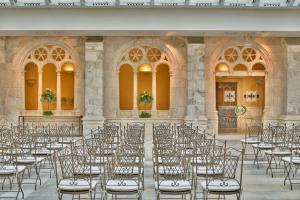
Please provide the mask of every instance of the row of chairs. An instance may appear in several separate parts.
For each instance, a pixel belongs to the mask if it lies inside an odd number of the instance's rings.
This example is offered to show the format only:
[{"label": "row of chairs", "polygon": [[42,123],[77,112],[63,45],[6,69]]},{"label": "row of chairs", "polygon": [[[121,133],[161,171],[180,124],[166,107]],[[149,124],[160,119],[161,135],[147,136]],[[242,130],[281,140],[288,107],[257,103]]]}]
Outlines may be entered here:
[{"label": "row of chairs", "polygon": [[[178,195],[185,199],[187,194],[190,199],[198,199],[200,189],[203,199],[208,199],[209,194],[213,194],[218,196],[227,195],[236,195],[237,199],[241,198],[244,150],[239,150],[226,146],[226,141],[217,140],[214,135],[209,134],[196,128],[189,124],[174,125],[168,124],[153,124],[153,167],[156,193],[159,200],[163,194],[167,197],[171,195]],[[239,178],[236,177],[239,160],[241,165]]]},{"label": "row of chairs", "polygon": [[[0,198],[18,198],[20,193],[24,199],[24,195],[23,184],[33,184],[36,191],[38,185],[42,182],[40,174],[46,172],[50,174],[50,178],[54,169],[53,160],[54,152],[57,150],[63,149],[72,139],[65,140],[65,137],[61,134],[63,130],[71,130],[73,126],[56,126],[55,128],[48,126],[39,126],[33,127],[25,126],[12,125],[8,126],[1,126],[0,133],[0,178],[2,181],[2,188]],[[14,195],[8,193],[14,193]]]},{"label": "row of chairs", "polygon": [[266,171],[267,175],[270,171],[271,176],[274,177],[274,173],[280,170],[285,174],[284,184],[289,181],[292,190],[293,184],[300,183],[295,177],[296,172],[300,165],[300,125],[293,124],[288,126],[287,124],[268,124],[267,126],[259,125],[254,125],[248,126],[248,133],[245,138],[241,140],[242,144],[245,148],[250,145],[253,150],[254,164],[259,168],[261,161],[267,161],[267,166]]},{"label": "row of chairs", "polygon": [[121,196],[129,197],[127,196],[135,195],[138,199],[142,199],[142,195],[144,187],[144,145],[145,125],[139,123],[129,124],[121,130],[121,124],[113,123],[105,123],[104,125],[95,130],[91,131],[90,138],[82,139],[70,144],[67,148],[57,152],[57,156],[58,162],[53,162],[55,163],[58,197],[61,200],[65,194],[78,195],[89,194],[90,199],[95,199],[98,189],[101,199],[106,199],[110,196],[117,198]]}]

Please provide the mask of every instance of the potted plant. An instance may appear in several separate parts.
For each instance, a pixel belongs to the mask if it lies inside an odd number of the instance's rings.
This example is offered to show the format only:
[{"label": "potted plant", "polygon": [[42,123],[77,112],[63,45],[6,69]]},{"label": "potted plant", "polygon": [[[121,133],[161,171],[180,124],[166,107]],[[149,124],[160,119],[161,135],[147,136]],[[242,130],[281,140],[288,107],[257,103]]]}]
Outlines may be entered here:
[{"label": "potted plant", "polygon": [[53,114],[53,113],[50,109],[50,104],[51,102],[55,102],[56,100],[56,96],[54,92],[51,89],[47,88],[46,89],[42,94],[41,97],[41,102],[47,102],[47,110],[45,111],[43,111],[43,115],[46,116],[52,116]]},{"label": "potted plant", "polygon": [[142,111],[139,115],[140,118],[151,118],[151,112],[147,112],[146,109],[147,104],[151,104],[153,101],[153,97],[149,95],[150,94],[146,91],[144,91],[139,95],[138,100],[138,104],[143,103],[144,105],[144,111]]}]

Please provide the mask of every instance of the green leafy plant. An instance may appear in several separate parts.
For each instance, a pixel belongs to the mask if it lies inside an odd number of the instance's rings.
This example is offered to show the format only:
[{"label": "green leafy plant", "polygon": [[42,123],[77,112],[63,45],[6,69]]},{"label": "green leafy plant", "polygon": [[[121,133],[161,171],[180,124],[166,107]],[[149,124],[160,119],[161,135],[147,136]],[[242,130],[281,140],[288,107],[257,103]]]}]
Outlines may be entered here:
[{"label": "green leafy plant", "polygon": [[46,90],[42,93],[41,98],[41,102],[47,102],[47,110],[43,112],[44,117],[45,116],[49,116],[53,115],[53,113],[50,109],[50,104],[51,102],[55,102],[56,100],[56,95],[53,91],[48,88],[46,88]]},{"label": "green leafy plant", "polygon": [[147,91],[143,91],[139,96],[138,99],[138,104],[139,104],[143,103],[144,105],[144,111],[141,111],[143,112],[139,115],[141,119],[142,118],[149,118],[151,117],[151,113],[146,111],[145,112],[147,104],[151,104],[153,101],[153,97],[150,95],[149,94]]}]

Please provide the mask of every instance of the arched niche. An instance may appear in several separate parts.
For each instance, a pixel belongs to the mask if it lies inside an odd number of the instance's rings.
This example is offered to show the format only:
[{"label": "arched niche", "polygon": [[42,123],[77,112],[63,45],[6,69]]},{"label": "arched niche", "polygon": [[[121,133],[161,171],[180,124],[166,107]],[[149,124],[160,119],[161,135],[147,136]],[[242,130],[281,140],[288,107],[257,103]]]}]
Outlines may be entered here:
[{"label": "arched niche", "polygon": [[125,64],[121,66],[119,72],[119,106],[120,110],[132,110],[133,108],[133,87],[134,82],[133,77],[133,70],[132,66],[128,64]]},{"label": "arched niche", "polygon": [[214,71],[219,72],[229,72],[229,66],[227,64],[221,63],[216,66],[216,70]]},{"label": "arched niche", "polygon": [[[56,94],[57,94],[57,77],[56,66],[54,65],[55,64],[49,63],[45,65],[44,65],[43,69],[42,82],[42,89],[43,93],[48,87],[51,90]],[[49,110],[55,110],[56,108],[56,102],[51,102],[49,106]],[[46,110],[48,109],[48,107],[47,103],[43,103],[43,109]]]},{"label": "arched niche", "polygon": [[38,108],[38,67],[35,63],[31,62],[27,64],[26,65],[24,69],[25,71],[25,109],[28,110],[37,110]]},{"label": "arched niche", "polygon": [[170,106],[170,79],[169,66],[166,64],[161,64],[157,66],[156,71],[156,102],[157,110],[169,110]]},{"label": "arched niche", "polygon": [[233,70],[236,71],[247,71],[247,67],[243,64],[237,64],[234,68]]},{"label": "arched niche", "polygon": [[265,71],[265,66],[261,63],[257,63],[253,65],[252,68],[253,71]]},{"label": "arched niche", "polygon": [[[143,64],[138,67],[138,77],[137,75],[138,83],[138,93],[137,91],[138,96],[144,92],[144,91],[148,92],[148,94],[152,95],[152,69],[150,65],[146,64]],[[138,109],[141,110],[151,110],[152,106],[152,104],[149,104],[145,105],[142,103],[141,102],[138,106]]]},{"label": "arched niche", "polygon": [[61,106],[62,110],[73,110],[74,108],[74,72],[75,68],[73,64],[69,63],[66,63],[62,66],[61,71]]}]

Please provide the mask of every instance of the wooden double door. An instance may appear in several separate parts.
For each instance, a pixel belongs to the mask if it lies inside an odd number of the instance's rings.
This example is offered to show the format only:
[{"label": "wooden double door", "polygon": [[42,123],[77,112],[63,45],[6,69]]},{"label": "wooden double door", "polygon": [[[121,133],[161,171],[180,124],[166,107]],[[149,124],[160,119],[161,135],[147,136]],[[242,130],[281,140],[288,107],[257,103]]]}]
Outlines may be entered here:
[{"label": "wooden double door", "polygon": [[218,111],[219,119],[219,128],[237,128],[237,117],[235,113],[235,106],[237,106],[237,91],[238,83],[236,82],[217,82],[216,87],[216,106]]}]

